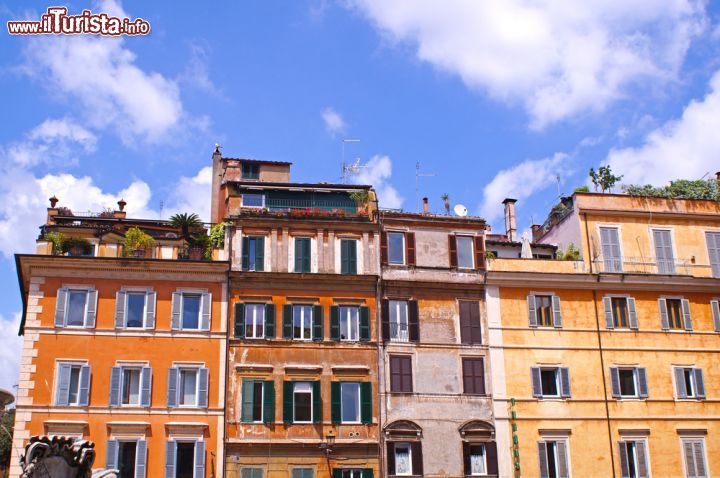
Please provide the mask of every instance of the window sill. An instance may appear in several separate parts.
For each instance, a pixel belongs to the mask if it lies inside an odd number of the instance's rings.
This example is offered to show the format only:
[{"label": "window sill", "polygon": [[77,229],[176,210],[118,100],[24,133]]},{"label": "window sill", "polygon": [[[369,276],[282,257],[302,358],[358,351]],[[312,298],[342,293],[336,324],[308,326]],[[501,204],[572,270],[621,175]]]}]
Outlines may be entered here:
[{"label": "window sill", "polygon": [[638,402],[645,401],[649,398],[647,397],[627,396],[623,396],[619,397],[615,397],[615,400],[619,402],[621,401],[628,402]]},{"label": "window sill", "polygon": [[392,389],[389,393],[392,395],[403,395],[407,396],[412,395],[416,392],[412,391],[392,391]]},{"label": "window sill", "polygon": [[563,402],[567,401],[570,397],[550,396],[541,396],[539,397],[535,397],[539,400],[537,401],[554,402]]}]

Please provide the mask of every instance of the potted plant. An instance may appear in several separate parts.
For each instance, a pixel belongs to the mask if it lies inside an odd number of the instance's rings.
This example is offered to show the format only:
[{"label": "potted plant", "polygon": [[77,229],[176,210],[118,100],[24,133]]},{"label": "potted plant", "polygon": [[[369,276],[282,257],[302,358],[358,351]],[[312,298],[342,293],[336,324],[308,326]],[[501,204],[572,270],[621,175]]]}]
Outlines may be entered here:
[{"label": "potted plant", "polygon": [[137,227],[130,227],[125,234],[124,249],[125,254],[130,253],[137,258],[144,257],[146,249],[155,245],[155,240],[149,235],[141,230]]},{"label": "potted plant", "polygon": [[369,190],[362,189],[364,190],[355,191],[349,194],[350,199],[355,201],[358,211],[367,210],[367,204],[370,198]]},{"label": "potted plant", "polygon": [[188,255],[190,260],[200,260],[207,259],[212,253],[212,241],[210,237],[203,232],[199,232],[190,237],[189,243]]},{"label": "potted plant", "polygon": [[181,229],[182,236],[185,240],[189,240],[191,235],[192,230],[202,227],[202,223],[198,215],[193,213],[193,214],[182,213],[171,216],[169,221],[171,226]]},{"label": "potted plant", "polygon": [[66,253],[70,256],[83,256],[90,255],[92,251],[92,244],[86,239],[78,237],[70,237],[62,239],[62,252]]},{"label": "potted plant", "polygon": [[442,202],[443,200],[444,207],[446,211],[446,215],[450,215],[450,208],[449,195],[446,193],[444,193],[441,197]]},{"label": "potted plant", "polygon": [[52,255],[60,255],[64,253],[64,248],[63,244],[66,239],[62,233],[58,232],[52,232],[45,234],[44,239],[52,244],[52,249],[51,251]]}]

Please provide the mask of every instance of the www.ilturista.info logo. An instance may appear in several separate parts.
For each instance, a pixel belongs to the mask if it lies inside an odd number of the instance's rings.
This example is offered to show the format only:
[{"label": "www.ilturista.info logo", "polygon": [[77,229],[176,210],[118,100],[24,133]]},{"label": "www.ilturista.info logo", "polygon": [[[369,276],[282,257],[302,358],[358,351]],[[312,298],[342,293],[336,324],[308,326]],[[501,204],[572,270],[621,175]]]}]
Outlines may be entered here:
[{"label": "www.ilturista.info logo", "polygon": [[89,34],[115,36],[126,35],[147,35],[150,31],[150,23],[139,17],[132,21],[128,18],[122,18],[111,16],[105,13],[93,13],[89,10],[84,10],[80,15],[67,15],[67,7],[49,7],[46,13],[42,15],[40,21],[7,21],[8,32],[13,35],[73,34]]}]

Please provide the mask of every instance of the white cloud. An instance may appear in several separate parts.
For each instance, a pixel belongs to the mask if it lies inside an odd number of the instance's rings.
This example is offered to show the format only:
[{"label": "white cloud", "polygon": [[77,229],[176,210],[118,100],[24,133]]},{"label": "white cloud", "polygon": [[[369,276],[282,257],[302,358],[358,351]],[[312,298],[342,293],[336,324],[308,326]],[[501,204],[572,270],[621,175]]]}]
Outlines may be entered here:
[{"label": "white cloud", "polygon": [[210,222],[210,201],[212,177],[212,166],[205,166],[193,177],[181,177],[177,182],[177,184],[168,197],[168,202],[170,208],[163,212],[163,218],[168,218],[171,214],[187,212],[197,213],[203,221]]},{"label": "white cloud", "polygon": [[483,202],[480,208],[480,215],[487,221],[491,223],[503,215],[503,208],[501,202],[508,197],[516,199],[521,202],[535,193],[548,187],[556,182],[556,175],[565,170],[567,166],[568,155],[563,153],[557,153],[551,157],[537,160],[527,160],[508,169],[501,170],[483,190]]},{"label": "white cloud", "polygon": [[95,135],[71,119],[67,118],[60,119],[47,119],[28,133],[23,141],[10,145],[3,154],[9,160],[21,166],[27,167],[41,163],[73,163],[77,161],[76,155],[81,152],[90,153],[96,150],[97,139]]},{"label": "white cloud", "polygon": [[18,336],[21,313],[14,313],[12,319],[7,319],[0,314],[0,388],[4,388],[15,395],[17,390],[13,388],[18,384],[20,355],[22,344],[22,338]]},{"label": "white cloud", "polygon": [[398,192],[389,182],[392,172],[392,163],[389,157],[385,155],[375,155],[368,162],[361,166],[359,173],[353,177],[354,184],[372,185],[377,193],[380,206],[388,208],[401,208],[404,198],[400,196]]},{"label": "white cloud", "polygon": [[190,59],[185,69],[178,78],[178,82],[198,89],[219,97],[223,97],[222,93],[212,80],[208,67],[210,54],[210,47],[201,42],[195,42],[190,44]]},{"label": "white cloud", "polygon": [[610,150],[605,163],[610,165],[615,173],[624,175],[623,182],[661,185],[675,179],[698,179],[707,173],[714,174],[718,169],[718,158],[720,158],[720,137],[717,133],[720,129],[720,70],[710,80],[710,92],[701,100],[693,100],[685,108],[680,118],[670,121],[648,133],[639,147]]},{"label": "white cloud", "polygon": [[609,2],[605,0],[584,1],[581,6],[575,0],[511,0],[500,2],[468,0],[420,0],[409,2],[402,0],[349,0],[350,4],[367,17],[390,41],[406,43],[416,48],[417,57],[439,69],[459,76],[468,87],[486,92],[496,99],[522,104],[531,117],[531,125],[536,129],[587,111],[602,111],[611,103],[628,94],[629,86],[650,79],[654,84],[676,78],[691,40],[704,28],[706,21],[703,2],[699,0],[633,0]]},{"label": "white cloud", "polygon": [[326,129],[330,134],[334,136],[335,134],[344,132],[347,126],[341,114],[336,111],[331,107],[327,107],[321,112],[321,116],[325,124]]}]

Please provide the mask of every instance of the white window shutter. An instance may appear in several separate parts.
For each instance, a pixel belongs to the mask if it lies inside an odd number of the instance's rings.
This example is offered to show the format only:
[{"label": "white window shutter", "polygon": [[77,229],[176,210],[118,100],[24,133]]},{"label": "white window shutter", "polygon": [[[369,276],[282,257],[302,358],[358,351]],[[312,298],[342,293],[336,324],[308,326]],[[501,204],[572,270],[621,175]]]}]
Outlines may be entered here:
[{"label": "white window shutter", "polygon": [[171,329],[175,330],[180,329],[181,320],[182,296],[182,292],[173,292],[172,296],[171,317]]},{"label": "white window shutter", "polygon": [[89,402],[89,392],[91,376],[90,370],[90,366],[84,365],[80,367],[79,388],[78,401],[79,406],[88,406]]},{"label": "white window shutter", "polygon": [[150,329],[155,329],[156,302],[156,292],[152,291],[148,291],[146,294],[146,307],[145,328]]},{"label": "white window shutter", "polygon": [[125,291],[119,290],[121,291],[116,292],[115,317],[115,328],[122,328],[125,326],[126,306],[126,299],[127,295]]},{"label": "white window shutter", "polygon": [[70,364],[59,364],[58,369],[58,381],[56,389],[56,405],[65,406],[69,404],[69,388],[71,368]]},{"label": "white window shutter", "polygon": [[87,301],[85,323],[85,327],[90,328],[95,328],[96,319],[98,292],[95,288],[87,291]]},{"label": "white window shutter", "polygon": [[612,297],[603,297],[604,315],[606,324],[606,328],[610,329],[614,329],[614,324],[612,306]]},{"label": "white window shutter", "polygon": [[121,389],[120,386],[122,371],[122,367],[114,366],[111,370],[110,393],[109,402],[110,406],[120,406],[120,393]]},{"label": "white window shutter", "polygon": [[629,327],[634,330],[638,330],[638,323],[636,309],[636,302],[634,297],[628,297],[627,300],[628,311]]},{"label": "white window shutter", "polygon": [[135,478],[146,478],[147,474],[147,444],[146,440],[140,439],[137,442],[136,451]]},{"label": "white window shutter", "polygon": [[172,408],[177,407],[178,403],[178,389],[179,369],[177,368],[173,367],[168,369],[168,376],[167,399],[167,407]]},{"label": "white window shutter", "polygon": [[669,321],[668,317],[667,304],[665,298],[660,298],[658,301],[659,309],[660,311],[661,327],[664,331],[669,329]]},{"label": "white window shutter", "polygon": [[687,398],[687,393],[685,381],[684,376],[684,369],[680,367],[675,367],[674,371],[676,386],[676,390],[677,398],[682,399]]},{"label": "white window shutter", "polygon": [[211,319],[212,297],[212,293],[202,293],[201,305],[200,330],[210,330]]},{"label": "white window shutter", "polygon": [[689,300],[685,299],[681,299],[681,307],[683,316],[684,326],[685,330],[692,331],[693,329],[691,316]]},{"label": "white window shutter", "polygon": [[205,445],[204,441],[199,440],[195,442],[195,471],[194,478],[205,478]]},{"label": "white window shutter", "polygon": [[150,407],[151,403],[152,381],[152,367],[143,367],[141,370],[141,396],[140,405],[143,407]]},{"label": "white window shutter", "polygon": [[57,292],[56,302],[55,317],[54,325],[57,327],[63,327],[65,324],[65,314],[67,302],[67,288],[59,288]]},{"label": "white window shutter", "polygon": [[711,300],[711,307],[715,333],[716,332],[720,332],[720,301],[716,300]]},{"label": "white window shutter", "polygon": [[106,469],[117,469],[118,463],[118,444],[117,440],[108,440],[106,450]]},{"label": "white window shutter", "polygon": [[561,305],[559,296],[553,295],[552,297],[552,301],[553,317],[554,327],[559,328],[563,326],[561,310]]},{"label": "white window shutter", "polygon": [[535,296],[531,294],[527,296],[528,311],[529,325],[531,327],[537,327],[537,313],[536,309]]},{"label": "white window shutter", "polygon": [[198,371],[198,392],[197,403],[198,407],[203,408],[207,408],[208,406],[209,379],[208,368],[200,368]]}]

